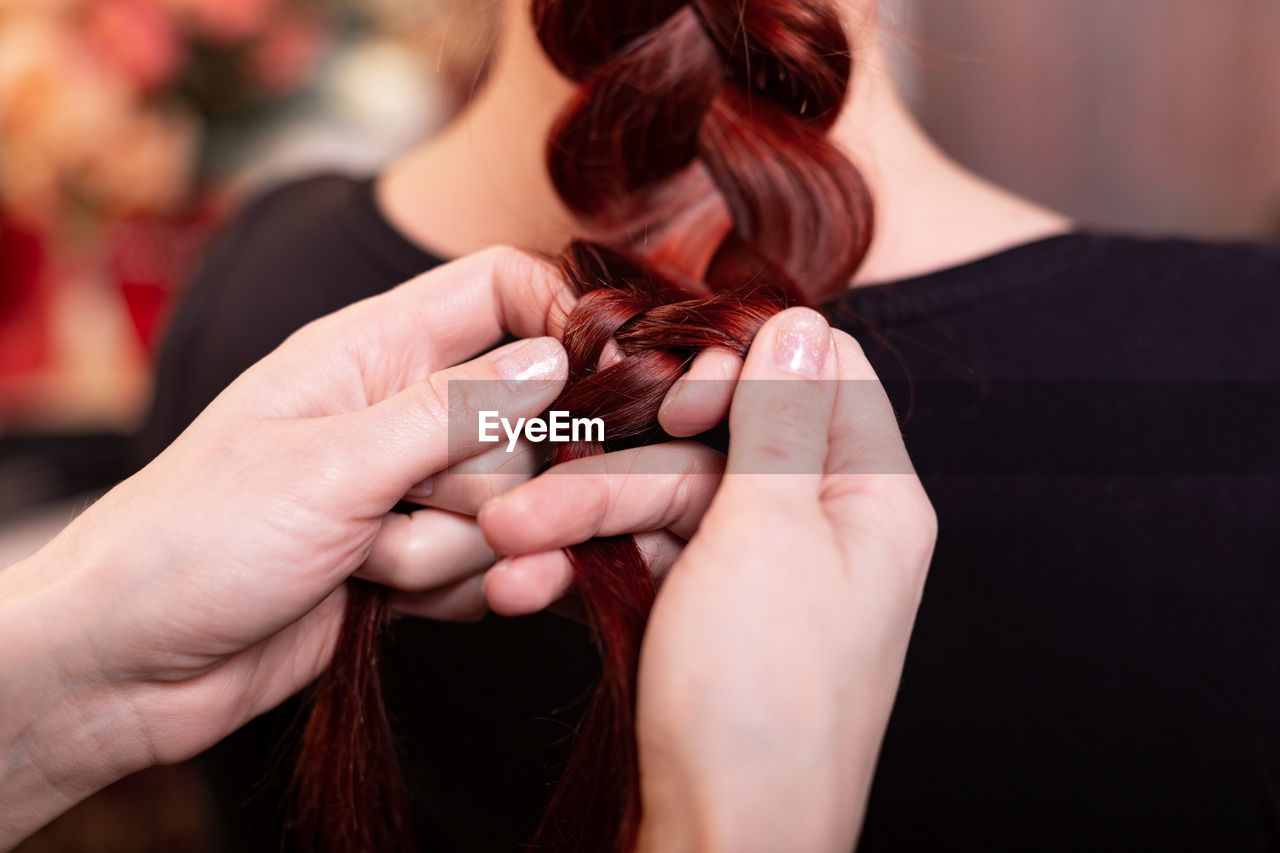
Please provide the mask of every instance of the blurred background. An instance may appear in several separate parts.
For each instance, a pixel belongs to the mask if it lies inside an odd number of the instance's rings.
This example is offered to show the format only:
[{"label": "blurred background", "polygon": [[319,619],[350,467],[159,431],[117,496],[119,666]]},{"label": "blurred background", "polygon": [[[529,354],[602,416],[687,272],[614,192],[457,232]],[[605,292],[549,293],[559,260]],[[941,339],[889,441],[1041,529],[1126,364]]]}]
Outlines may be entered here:
[{"label": "blurred background", "polygon": [[[459,108],[481,75],[494,30],[496,0],[0,0],[0,567],[45,542],[97,489],[129,473],[129,434],[146,414],[153,353],[184,282],[210,236],[244,199],[276,182],[319,170],[371,173],[388,157],[434,133]],[[1035,0],[893,0],[884,5],[896,74],[922,122],[951,154],[978,172],[1095,227],[1222,239],[1280,241],[1280,4],[1273,0]],[[83,849],[53,828],[29,849]],[[190,797],[175,800],[174,821],[194,805]],[[104,841],[91,849],[136,849]]]}]

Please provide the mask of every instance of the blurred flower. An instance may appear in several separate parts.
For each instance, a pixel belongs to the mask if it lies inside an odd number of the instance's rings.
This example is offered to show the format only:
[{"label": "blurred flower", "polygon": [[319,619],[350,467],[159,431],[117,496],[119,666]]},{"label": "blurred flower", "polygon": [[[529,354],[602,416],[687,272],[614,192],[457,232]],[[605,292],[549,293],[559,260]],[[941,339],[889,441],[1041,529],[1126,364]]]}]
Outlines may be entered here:
[{"label": "blurred flower", "polygon": [[188,264],[222,212],[223,170],[239,156],[236,147],[289,112],[271,109],[305,85],[329,45],[325,0],[0,0],[0,413],[48,397],[119,414],[134,411],[121,389],[141,375],[137,341],[114,333],[105,338],[92,330],[123,330],[124,305],[141,342],[154,342]]},{"label": "blurred flower", "polygon": [[327,33],[320,19],[314,13],[301,9],[282,9],[273,18],[266,31],[254,45],[249,60],[251,77],[268,94],[278,96],[286,95],[298,89],[313,72],[327,45]]},{"label": "blurred flower", "polygon": [[199,140],[199,127],[193,116],[172,108],[163,112],[158,110],[136,111],[123,116],[86,165],[83,178],[86,192],[113,216],[174,212],[185,199],[190,188]]},{"label": "blurred flower", "polygon": [[376,40],[357,45],[338,59],[325,92],[331,111],[348,121],[369,126],[396,125],[407,104],[413,104],[421,96],[425,74],[417,56],[400,44],[389,40]]},{"label": "blurred flower", "polygon": [[3,379],[38,369],[49,358],[49,338],[43,321],[47,311],[48,289],[44,274],[46,263],[45,248],[40,236],[0,216],[0,301],[0,410],[7,403]]},{"label": "blurred flower", "polygon": [[37,14],[45,14],[54,15],[59,14],[83,2],[83,0],[0,0],[0,16],[20,13],[24,15]]},{"label": "blurred flower", "polygon": [[152,90],[169,81],[184,61],[185,45],[171,11],[147,0],[93,0],[85,7],[85,26],[89,40],[105,59],[142,90]]},{"label": "blurred flower", "polygon": [[299,89],[313,72],[329,42],[325,24],[312,0],[0,0],[0,213],[47,231],[75,211],[99,217],[167,213],[189,200],[201,151],[201,120],[233,122]]},{"label": "blurred flower", "polygon": [[13,216],[29,223],[48,223],[60,215],[67,186],[111,134],[120,116],[132,110],[132,97],[126,82],[104,73],[93,54],[73,32],[57,25],[53,18],[32,16],[7,22],[0,30],[0,203]]},{"label": "blurred flower", "polygon": [[225,44],[242,42],[259,33],[266,24],[278,0],[163,0],[167,5],[188,15],[204,36],[213,41]]}]

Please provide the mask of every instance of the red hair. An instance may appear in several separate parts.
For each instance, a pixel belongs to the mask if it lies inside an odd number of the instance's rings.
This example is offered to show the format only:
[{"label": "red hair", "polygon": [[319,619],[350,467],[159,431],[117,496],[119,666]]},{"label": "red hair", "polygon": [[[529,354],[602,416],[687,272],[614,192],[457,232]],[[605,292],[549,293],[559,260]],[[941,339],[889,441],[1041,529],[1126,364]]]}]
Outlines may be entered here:
[{"label": "red hair", "polygon": [[[814,304],[846,287],[871,243],[872,205],[859,171],[825,137],[847,96],[852,67],[850,46],[833,3],[813,0],[532,0],[532,15],[539,39],[557,69],[581,86],[550,134],[547,150],[548,169],[559,194],[600,243],[573,243],[561,254],[561,269],[580,299],[565,328],[570,378],[554,409],[605,420],[605,442],[555,444],[551,464],[663,438],[656,412],[666,393],[700,350],[717,345],[744,355],[757,329],[774,313],[795,304]],[[636,675],[640,643],[655,589],[650,573],[631,536],[593,540],[568,550],[578,588],[602,654],[601,685],[580,727],[574,748],[537,839],[551,849],[594,852],[631,849],[640,818],[634,723]],[[297,778],[304,820],[323,847],[344,851],[404,850],[411,834],[394,760],[394,743],[378,698],[375,638],[384,616],[378,597],[363,590],[353,595],[334,663],[323,679],[306,733]],[[598,369],[601,352],[613,340],[625,358]]]}]

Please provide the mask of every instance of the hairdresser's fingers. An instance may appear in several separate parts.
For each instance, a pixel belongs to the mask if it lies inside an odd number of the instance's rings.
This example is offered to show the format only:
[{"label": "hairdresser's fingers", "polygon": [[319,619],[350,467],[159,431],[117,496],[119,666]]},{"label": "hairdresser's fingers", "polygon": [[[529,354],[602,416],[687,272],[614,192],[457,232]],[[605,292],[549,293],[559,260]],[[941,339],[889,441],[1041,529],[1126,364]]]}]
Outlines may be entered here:
[{"label": "hairdresser's fingers", "polygon": [[506,438],[499,449],[488,450],[454,465],[414,487],[405,497],[407,501],[475,516],[485,502],[512,489],[531,478],[544,466],[547,445],[533,443],[521,437],[511,452],[506,451]]},{"label": "hairdresser's fingers", "polygon": [[[238,653],[223,665],[224,669],[242,672],[247,682],[244,694],[248,701],[233,704],[233,718],[218,723],[228,731],[234,730],[253,718],[278,705],[303,688],[327,667],[337,643],[346,609],[347,593],[345,586],[339,586],[309,612],[277,633]],[[194,726],[194,716],[224,706],[218,702],[202,701],[198,706],[162,716],[173,721],[173,725]],[[157,701],[166,701],[175,695],[171,683],[165,682],[157,693]]]},{"label": "hairdresser's fingers", "polygon": [[[492,612],[507,616],[516,616],[537,612],[550,607],[569,593],[573,585],[573,571],[565,550],[554,550],[503,559],[485,574],[484,591]],[[651,531],[635,535],[635,540],[652,574],[661,580],[682,552],[685,540],[666,531]]]},{"label": "hairdresser's fingers", "polygon": [[929,562],[937,532],[936,514],[910,460],[891,403],[856,341],[838,330],[834,336],[840,381],[832,423],[826,475],[821,496],[824,513],[846,542],[873,543],[891,559],[865,561],[865,566],[916,567],[916,572],[888,572],[889,577],[908,581],[911,594],[918,594],[918,585]]},{"label": "hairdresser's fingers", "polygon": [[488,611],[483,589],[484,575],[477,574],[436,590],[421,593],[395,592],[388,599],[389,608],[396,614],[444,621],[479,621]]},{"label": "hairdresser's fingers", "polygon": [[357,351],[378,356],[385,362],[390,354],[404,376],[421,376],[435,369],[461,362],[497,344],[508,333],[523,338],[562,335],[566,318],[576,301],[560,272],[550,263],[526,252],[508,247],[495,247],[461,258],[411,280],[384,294],[355,304],[320,323],[344,324]]},{"label": "hairdresser's fingers", "polygon": [[369,502],[369,513],[384,513],[387,499],[395,502],[426,478],[491,446],[481,442],[478,427],[482,410],[511,419],[536,416],[556,398],[567,376],[567,357],[559,341],[546,337],[514,342],[469,362],[433,373],[430,377],[375,405],[326,419],[327,432],[310,427],[307,446],[319,445],[325,467],[321,473],[347,502]]},{"label": "hairdresser's fingers", "polygon": [[729,414],[731,438],[724,491],[764,500],[770,507],[789,500],[816,500],[827,454],[828,436],[836,394],[834,345],[830,328],[822,316],[809,308],[794,308],[780,313],[763,325],[747,355]]},{"label": "hairdresser's fingers", "polygon": [[687,538],[679,536],[668,530],[664,529],[638,533],[632,536],[644,560],[654,578],[660,582],[664,579],[672,566],[682,553],[687,543]]},{"label": "hairdresser's fingers", "polygon": [[835,329],[833,334],[838,382],[837,393],[830,433],[830,450],[827,462],[827,472],[835,474],[915,474],[902,438],[898,421],[883,387],[858,343],[846,333]]},{"label": "hairdresser's fingers", "polygon": [[390,513],[383,522],[365,562],[355,574],[361,578],[403,591],[420,592],[444,586],[478,573],[491,565],[496,555],[486,542],[473,517],[437,509],[422,509],[409,514]]},{"label": "hairdresser's fingers", "polygon": [[625,450],[566,462],[484,505],[477,517],[487,539],[498,553],[519,554],[545,551],[583,542],[589,538],[665,528],[686,539],[694,532],[713,496],[723,470],[724,457],[713,449],[694,442],[679,441]]},{"label": "hairdresser's fingers", "polygon": [[495,613],[506,616],[519,616],[541,611],[567,594],[573,586],[573,571],[567,555],[562,549],[501,560],[485,573],[483,585],[488,606]]},{"label": "hairdresser's fingers", "polygon": [[716,347],[704,351],[695,358],[686,374],[670,389],[661,406],[658,415],[659,423],[668,434],[677,437],[687,437],[707,431],[725,419],[728,415],[734,387],[741,371],[742,360],[734,353],[722,348]]}]

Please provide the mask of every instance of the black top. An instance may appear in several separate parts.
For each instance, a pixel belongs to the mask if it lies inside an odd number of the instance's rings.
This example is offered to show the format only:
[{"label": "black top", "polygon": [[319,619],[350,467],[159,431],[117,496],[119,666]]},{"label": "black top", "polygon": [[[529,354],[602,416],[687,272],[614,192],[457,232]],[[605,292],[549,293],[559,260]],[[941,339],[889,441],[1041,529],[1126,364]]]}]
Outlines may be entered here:
[{"label": "black top", "polygon": [[[1073,233],[1026,244],[977,261],[904,281],[852,290],[831,307],[837,323],[857,335],[896,400],[907,442],[940,518],[940,537],[869,805],[862,850],[1280,850],[1280,465],[1272,435],[1280,421],[1280,249]],[[527,838],[564,752],[563,738],[597,667],[581,627],[541,614],[461,626],[402,619],[390,647],[392,707],[429,838],[446,850],[511,849]],[[369,182],[323,176],[280,189],[252,205],[217,243],[179,310],[162,353],[152,437],[168,441],[236,375],[308,320],[382,290],[440,263],[395,232],[376,209]],[[206,756],[236,849],[278,850],[279,795],[271,788],[244,807],[245,791],[265,773],[262,757],[293,721],[288,709],[255,723]]]}]

